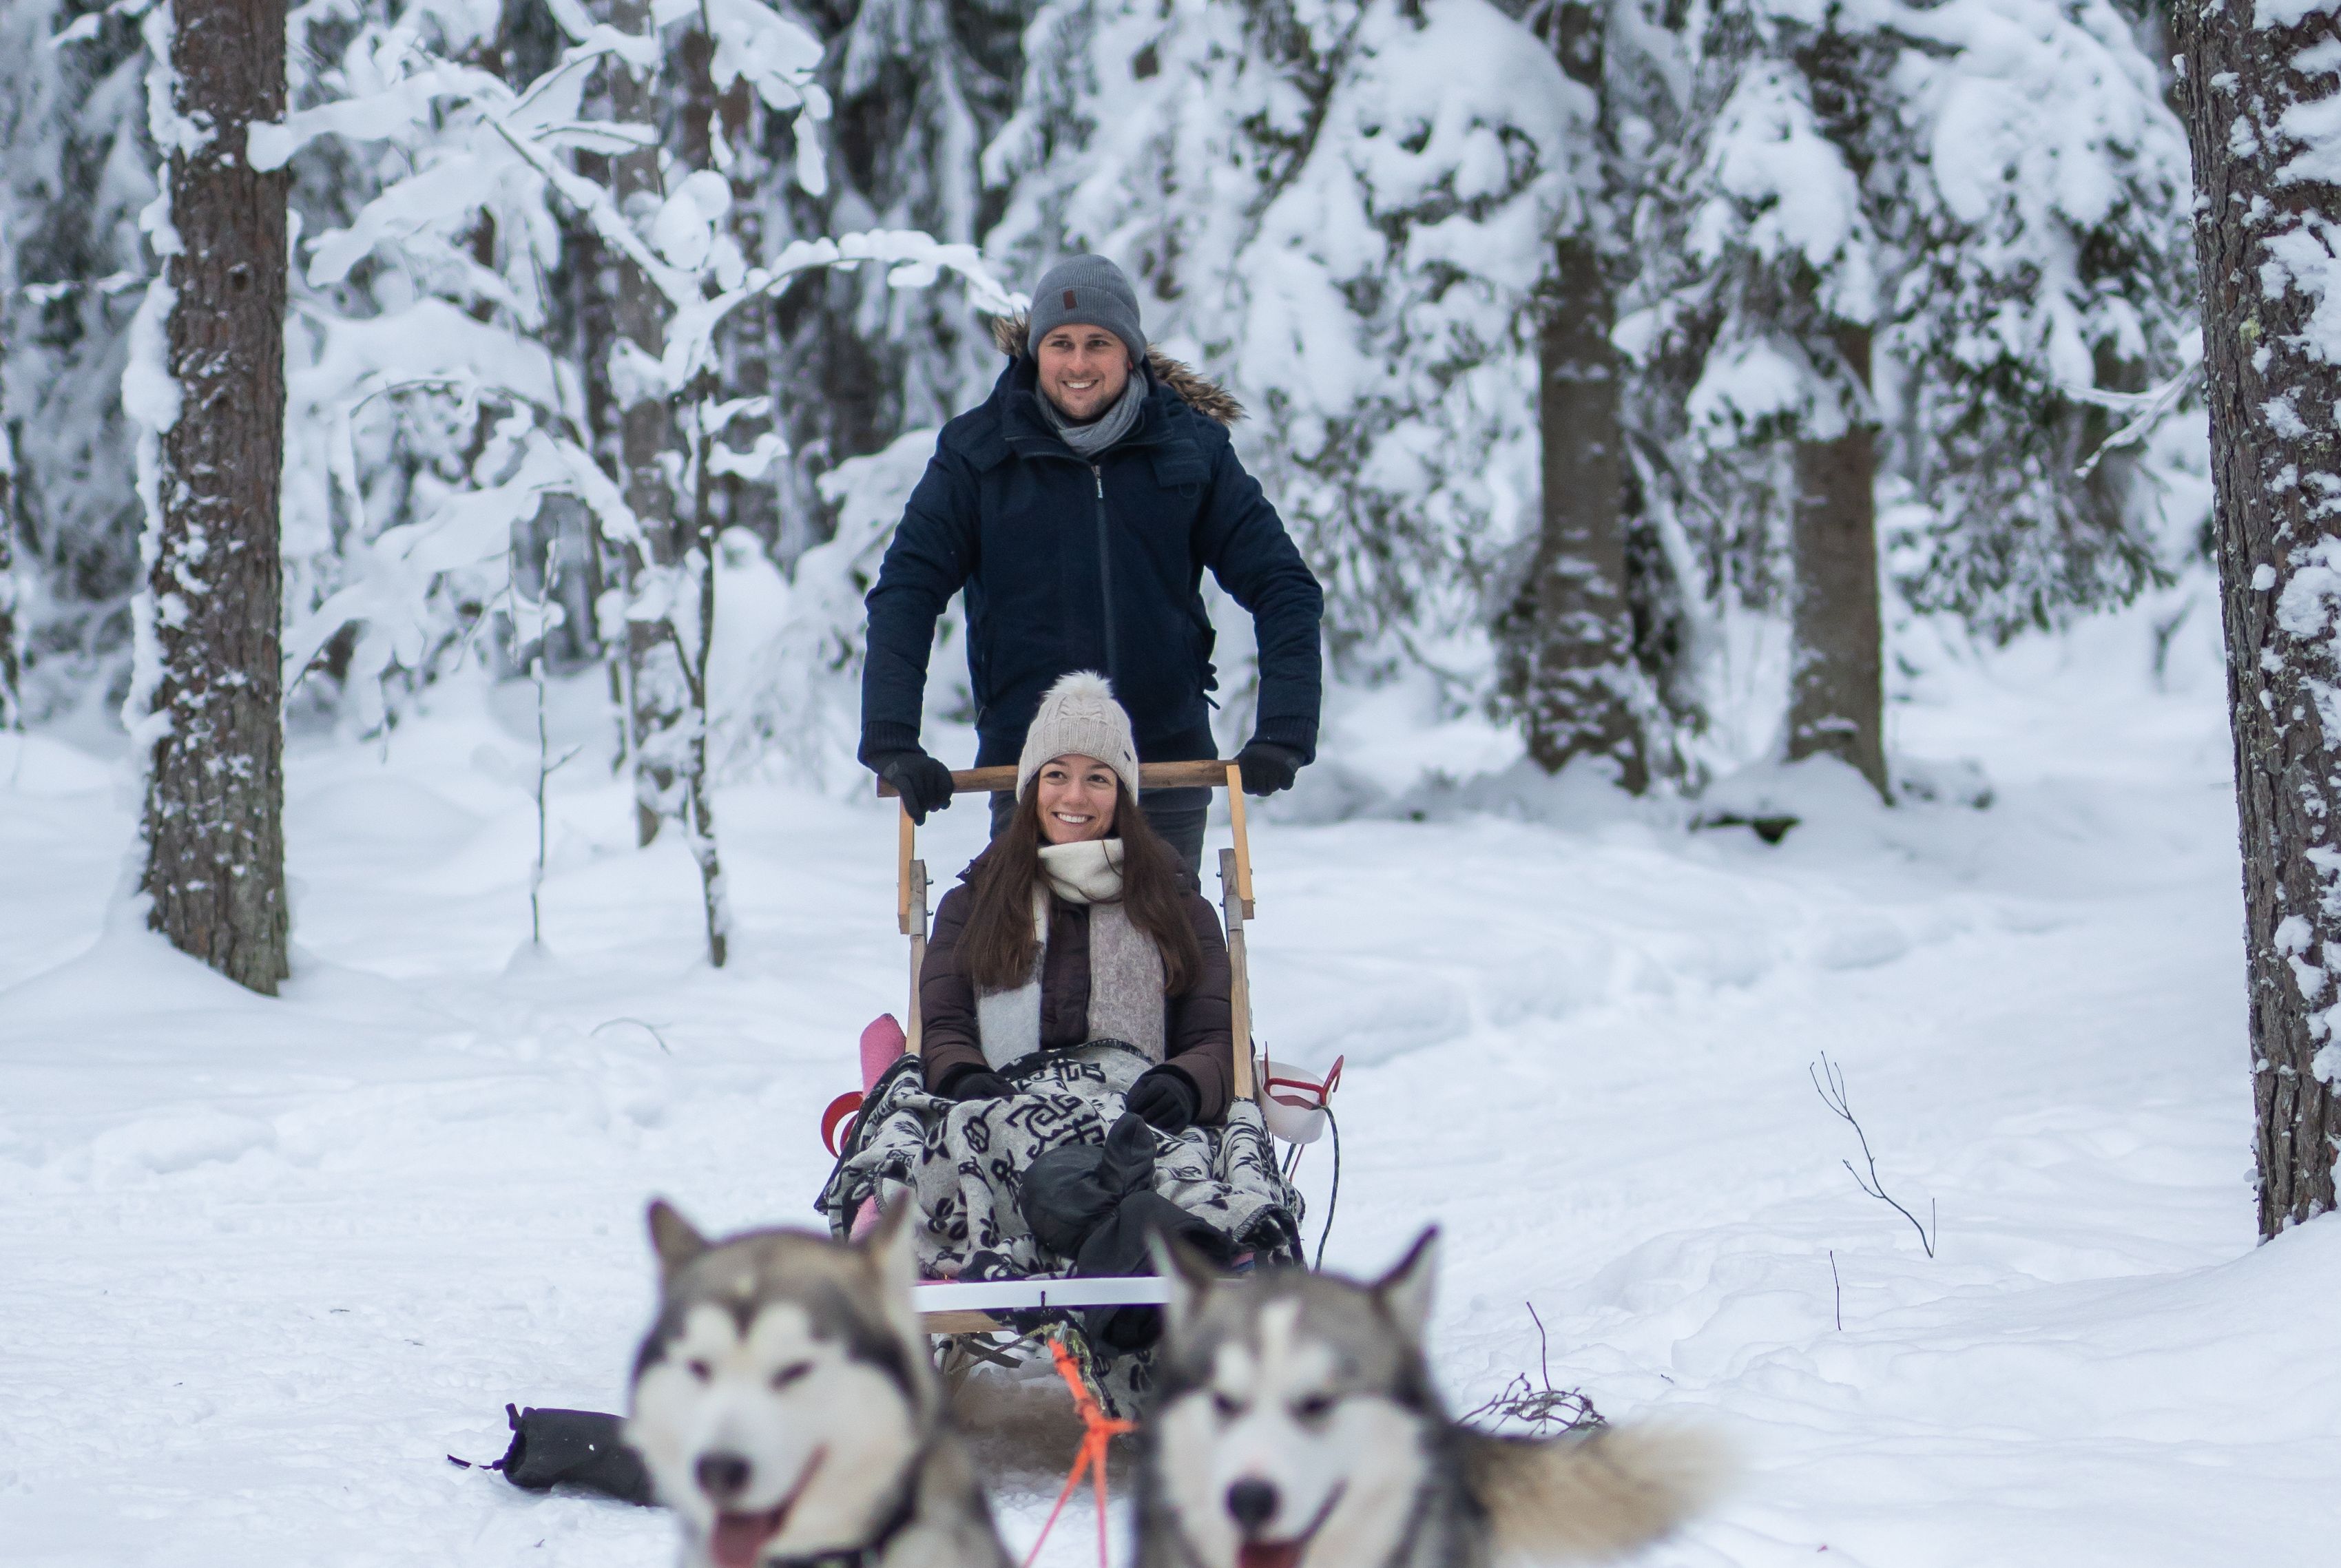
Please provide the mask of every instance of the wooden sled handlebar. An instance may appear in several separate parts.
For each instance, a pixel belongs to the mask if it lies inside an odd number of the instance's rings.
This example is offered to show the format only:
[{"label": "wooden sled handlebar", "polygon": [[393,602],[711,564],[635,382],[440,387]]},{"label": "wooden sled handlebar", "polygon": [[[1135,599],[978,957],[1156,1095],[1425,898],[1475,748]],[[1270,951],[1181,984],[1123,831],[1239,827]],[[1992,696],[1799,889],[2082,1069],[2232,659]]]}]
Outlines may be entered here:
[{"label": "wooden sled handlebar", "polygon": [[[1229,770],[1233,764],[1213,759],[1141,764],[1141,787],[1148,789],[1229,787]],[[1017,767],[1011,765],[952,771],[954,793],[1011,791],[1016,788]],[[876,784],[879,798],[895,798],[899,793],[890,782],[881,779]]]},{"label": "wooden sled handlebar", "polygon": [[[1247,817],[1239,769],[1232,761],[1208,759],[1141,765],[1142,788],[1215,788],[1228,790],[1232,847],[1220,851],[1223,920],[1229,941],[1231,973],[1231,1025],[1236,1043],[1233,1091],[1239,1100],[1255,1097],[1256,1084],[1250,1048],[1249,978],[1244,923],[1252,917],[1254,906]],[[897,911],[900,928],[910,940],[910,989],[906,1026],[907,1047],[912,1056],[921,1052],[922,1027],[919,991],[926,942],[928,879],[924,861],[917,858],[916,829],[906,806],[899,811]],[[1017,768],[1001,767],[952,771],[954,793],[1014,789]],[[899,792],[882,779],[877,784],[880,798],[896,798]]]}]

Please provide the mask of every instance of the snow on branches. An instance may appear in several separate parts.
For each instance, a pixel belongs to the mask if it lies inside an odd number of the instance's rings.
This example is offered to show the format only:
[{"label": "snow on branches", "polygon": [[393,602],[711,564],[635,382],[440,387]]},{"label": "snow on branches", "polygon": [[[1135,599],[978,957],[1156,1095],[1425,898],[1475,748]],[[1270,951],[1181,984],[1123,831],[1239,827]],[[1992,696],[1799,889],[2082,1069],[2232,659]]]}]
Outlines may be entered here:
[{"label": "snow on branches", "polygon": [[[1918,503],[1897,559],[1904,590],[1918,608],[1953,610],[1997,637],[2133,595],[2165,572],[2155,505],[2127,456],[2093,461],[2153,388],[2181,372],[2192,280],[2182,223],[2189,186],[2183,143],[2152,65],[2109,0],[1954,0],[1924,8],[1890,0],[1730,0],[1687,41],[1707,108],[1645,213],[1664,264],[1644,275],[1640,310],[1620,327],[1620,342],[1654,372],[1645,418],[1678,442],[1710,518],[1724,520],[1710,561],[1764,597],[1786,481],[1777,467],[1784,438],[1826,439],[1849,421],[1878,427],[1889,464]],[[1874,332],[1875,364],[1848,366],[1839,328]]]},{"label": "snow on branches", "polygon": [[[794,178],[813,194],[825,185],[820,140],[801,123],[827,114],[818,40],[755,0],[659,0],[637,33],[562,0],[553,10],[569,41],[548,69],[521,85],[467,60],[479,22],[462,5],[421,3],[361,28],[342,52],[334,94],[250,134],[254,166],[279,168],[315,137],[387,148],[393,174],[344,223],[310,243],[303,313],[313,336],[295,399],[326,416],[334,433],[323,463],[341,505],[358,522],[335,550],[334,571],[287,642],[287,675],[305,671],[348,627],[362,627],[344,666],[363,692],[398,666],[415,672],[448,638],[448,591],[475,619],[496,600],[521,537],[553,497],[583,509],[593,554],[613,556],[617,583],[597,608],[603,639],[625,647],[626,732],[646,843],[662,819],[679,824],[703,873],[712,956],[722,963],[727,931],[706,779],[719,480],[759,480],[787,450],[771,422],[772,398],[728,385],[722,335],[735,314],[814,271],[866,266],[894,288],[923,288],[953,272],[980,309],[1013,308],[971,246],[893,230],[792,238],[767,255],[734,216],[732,132],[711,114],[701,167],[673,154],[650,115],[604,113],[644,101],[595,86],[633,80],[667,58],[666,31],[709,30],[680,68],[700,73],[704,102],[743,84],[769,114],[798,120]],[[615,265],[624,325],[599,364],[579,365],[552,336],[552,275],[579,230]],[[398,517],[370,529],[354,424],[378,400],[422,406],[404,418],[429,436],[428,479],[412,485]],[[614,471],[586,401],[594,375],[628,422],[623,463]],[[365,272],[369,311],[327,305]]]}]

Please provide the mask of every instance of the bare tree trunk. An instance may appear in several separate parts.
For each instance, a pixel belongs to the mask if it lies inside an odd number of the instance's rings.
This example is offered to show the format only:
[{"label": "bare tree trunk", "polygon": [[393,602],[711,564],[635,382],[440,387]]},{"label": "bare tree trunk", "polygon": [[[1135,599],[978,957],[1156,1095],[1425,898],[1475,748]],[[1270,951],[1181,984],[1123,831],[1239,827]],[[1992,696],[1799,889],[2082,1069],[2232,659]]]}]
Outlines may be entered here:
[{"label": "bare tree trunk", "polygon": [[[711,457],[722,432],[707,428],[696,412],[718,393],[714,371],[702,376],[687,398],[693,494],[688,526],[677,528],[684,581],[696,587],[696,613],[687,618],[671,613],[671,640],[689,705],[681,720],[687,742],[681,755],[682,798],[678,817],[702,878],[703,908],[712,966],[722,968],[728,958],[730,912],[717,841],[707,757],[712,726],[708,698],[708,674],[717,603],[715,561],[722,521]],[[725,134],[711,70],[713,45],[704,33],[688,34],[681,50],[685,92],[682,129],[686,160],[698,168],[712,167],[714,142]]]},{"label": "bare tree trunk", "polygon": [[[1792,661],[1788,754],[1791,761],[1817,755],[1837,756],[1858,770],[1884,798],[1889,795],[1883,745],[1882,639],[1875,510],[1876,458],[1874,428],[1858,412],[1835,439],[1800,441],[1794,452]],[[1839,324],[1832,334],[1846,368],[1865,390],[1870,380],[1871,334],[1868,328]]]},{"label": "bare tree trunk", "polygon": [[1513,673],[1531,756],[1549,772],[1557,772],[1578,756],[1609,759],[1621,786],[1637,795],[1647,789],[1650,776],[1644,736],[1631,700],[1635,676],[1627,580],[1619,362],[1609,338],[1615,309],[1599,253],[1589,237],[1569,237],[1558,243],[1555,282],[1539,330],[1542,499],[1538,544],[1512,617]]},{"label": "bare tree trunk", "polygon": [[2333,958],[2341,947],[2341,861],[2333,844],[2341,768],[2331,723],[2341,683],[2331,562],[2341,551],[2341,519],[2332,514],[2330,476],[2336,473],[2336,384],[2312,323],[2319,301],[2286,267],[2273,242],[2288,240],[2322,256],[2328,226],[2341,217],[2341,188],[2323,177],[2285,177],[2303,149],[2280,123],[2295,106],[2330,99],[2326,67],[2302,63],[2330,49],[2331,17],[2314,13],[2294,27],[2256,25],[2250,0],[2220,7],[2177,5],[2170,16],[2183,56],[2180,87],[2191,134],[2216,531],[2241,841],[2260,1229],[2264,1238],[2335,1206],[2335,1138],[2341,1131],[2332,1087]]},{"label": "bare tree trunk", "polygon": [[255,173],[243,156],[247,124],[281,117],[285,103],[285,0],[175,0],[170,59],[178,80],[173,112],[190,131],[190,143],[171,150],[167,174],[175,252],[165,258],[169,370],[179,393],[178,416],[159,437],[159,517],[149,520],[149,574],[154,682],[144,707],[162,730],[153,743],[145,808],[151,924],[179,948],[254,990],[271,995],[289,971],[282,820],[280,490],[284,437],[284,326],[287,266],[286,174]]},{"label": "bare tree trunk", "polygon": [[[633,374],[613,377],[620,435],[620,468],[623,494],[641,524],[642,540],[627,543],[621,556],[624,599],[632,607],[651,573],[675,566],[674,496],[662,460],[672,445],[670,410],[665,393]],[[674,742],[683,718],[683,695],[665,648],[672,639],[664,619],[629,619],[626,640],[626,678],[639,844],[653,842],[664,818],[678,814],[673,796],[677,774]],[[617,286],[613,324],[618,338],[652,363],[663,352],[664,301],[652,280],[623,257],[614,257]],[[606,65],[613,118],[623,123],[656,125],[655,80],[613,59]],[[653,146],[613,158],[612,189],[621,207],[632,216],[642,203],[661,199],[658,150]],[[652,25],[645,0],[611,0],[608,18],[620,31],[641,35]]]},{"label": "bare tree trunk", "polygon": [[[21,673],[16,618],[18,591],[14,556],[15,524],[14,451],[9,430],[0,426],[0,734],[22,728]],[[0,364],[5,364],[6,346],[4,329],[0,329]]]}]

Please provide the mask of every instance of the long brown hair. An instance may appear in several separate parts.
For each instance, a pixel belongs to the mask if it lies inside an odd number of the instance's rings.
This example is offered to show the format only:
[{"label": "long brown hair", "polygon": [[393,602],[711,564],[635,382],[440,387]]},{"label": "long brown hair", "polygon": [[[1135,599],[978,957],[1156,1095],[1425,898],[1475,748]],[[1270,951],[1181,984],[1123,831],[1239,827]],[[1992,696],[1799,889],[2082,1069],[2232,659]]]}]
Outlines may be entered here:
[{"label": "long brown hair", "polygon": [[[1037,778],[1027,784],[1008,825],[979,863],[971,882],[974,900],[957,948],[959,967],[981,991],[993,992],[1021,987],[1031,979],[1040,947],[1032,915],[1033,888],[1040,878],[1041,834]],[[1174,863],[1170,850],[1118,779],[1114,832],[1121,846],[1122,904],[1132,924],[1152,940],[1162,960],[1167,995],[1180,995],[1193,985],[1201,972],[1201,952],[1186,907],[1189,882]]]}]

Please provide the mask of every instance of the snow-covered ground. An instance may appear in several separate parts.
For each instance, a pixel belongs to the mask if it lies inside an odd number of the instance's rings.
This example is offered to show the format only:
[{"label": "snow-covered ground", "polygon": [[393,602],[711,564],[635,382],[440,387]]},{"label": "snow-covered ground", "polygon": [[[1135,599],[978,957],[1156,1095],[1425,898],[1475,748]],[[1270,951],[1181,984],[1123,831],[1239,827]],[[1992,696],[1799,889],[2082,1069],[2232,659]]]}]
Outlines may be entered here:
[{"label": "snow-covered ground", "polygon": [[[2341,1221],[2254,1248],[2236,854],[2221,687],[2203,605],[2157,686],[2144,612],[1986,660],[1933,653],[1895,713],[1904,756],[1982,765],[1993,803],[1835,808],[1777,846],[1559,791],[1539,821],[1489,814],[1259,827],[1258,1001],[1261,1037],[1297,1062],[1347,1053],[1342,1192],[1328,1263],[1377,1269],[1431,1220],[1448,1233],[1437,1357],[1459,1408],[1538,1365],[1532,1301],[1549,1332],[1550,1374],[1615,1416],[1673,1410],[1728,1427],[1750,1461],[1740,1495],[1651,1560],[1673,1564],[2161,1565],[2329,1563],[2341,1506],[2330,1483],[2341,1416]],[[523,692],[448,693],[387,747],[297,746],[289,787],[298,974],[277,1002],[250,997],[147,936],[117,897],[134,818],[119,767],[43,737],[0,749],[0,1552],[7,1564],[656,1563],[672,1550],[662,1517],[577,1497],[525,1495],[443,1457],[501,1453],[503,1402],[612,1407],[651,1299],[641,1206],[662,1192],[712,1226],[804,1221],[826,1166],[814,1118],[852,1079],[855,1033],[902,994],[890,819],[872,805],[743,785],[720,799],[740,929],[728,971],[701,962],[693,875],[679,846],[635,852],[623,793],[582,759],[557,776],[544,956],[523,953],[533,838]],[[1039,1384],[976,1395],[1011,1537],[1030,1541],[1072,1444],[1058,1402]],[[1938,1225],[1936,1255],[1839,1165],[1858,1148],[1807,1078],[1822,1052],[1839,1065],[1889,1191]],[[974,848],[981,812],[961,806],[927,838],[940,876]],[[1088,1561],[1087,1518],[1075,1512],[1048,1559]],[[592,691],[579,689],[563,721],[590,736]],[[1330,1163],[1317,1149],[1302,1181],[1320,1199]]]}]

